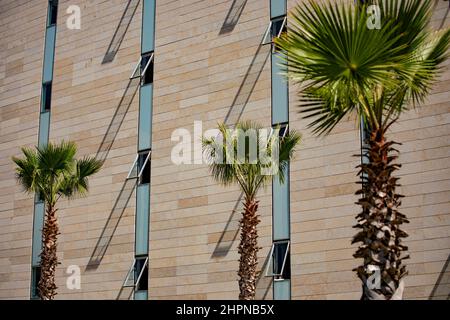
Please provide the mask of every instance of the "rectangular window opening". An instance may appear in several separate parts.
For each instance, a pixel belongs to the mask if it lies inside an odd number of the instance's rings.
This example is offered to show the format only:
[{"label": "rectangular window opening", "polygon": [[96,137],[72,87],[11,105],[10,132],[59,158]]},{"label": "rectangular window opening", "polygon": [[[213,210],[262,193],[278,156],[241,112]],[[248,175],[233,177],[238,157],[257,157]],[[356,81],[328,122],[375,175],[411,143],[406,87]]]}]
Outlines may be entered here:
[{"label": "rectangular window opening", "polygon": [[287,17],[285,16],[281,16],[283,17],[276,18],[270,21],[263,38],[263,44],[266,44],[273,43],[275,38],[280,38],[281,34],[287,31]]},{"label": "rectangular window opening", "polygon": [[41,268],[38,266],[33,266],[32,269],[31,289],[31,299],[40,299],[38,290],[38,286],[41,276]]},{"label": "rectangular window opening", "polygon": [[151,152],[147,151],[146,152],[140,153],[138,159],[138,169],[139,173],[138,176],[139,180],[139,184],[145,184],[150,183],[150,172],[151,162],[150,160]]},{"label": "rectangular window opening", "polygon": [[144,55],[143,54],[140,65],[141,71],[141,85],[144,85],[153,83],[154,63],[154,54],[152,53],[148,53]]},{"label": "rectangular window opening", "polygon": [[50,0],[48,6],[48,26],[51,26],[56,25],[57,19],[58,4],[58,0]]},{"label": "rectangular window opening", "polygon": [[280,126],[279,135],[280,140],[285,138],[289,131],[289,125],[287,124],[283,124]]},{"label": "rectangular window opening", "polygon": [[44,194],[43,196],[42,192],[37,192],[37,195],[36,202],[44,202],[45,198],[44,200]]},{"label": "rectangular window opening", "polygon": [[134,271],[135,275],[136,282],[135,283],[135,291],[147,291],[148,289],[148,257],[137,257]]},{"label": "rectangular window opening", "polygon": [[151,151],[145,151],[140,153],[136,156],[136,157],[130,170],[127,176],[127,179],[139,178],[139,184],[145,184],[150,182],[150,166],[151,164],[150,159],[151,155]]},{"label": "rectangular window opening", "polygon": [[152,51],[151,53],[147,53],[142,55],[136,65],[130,77],[130,79],[140,78],[141,80],[141,84],[143,85],[153,83],[154,60],[154,54]]},{"label": "rectangular window opening", "polygon": [[290,241],[285,240],[283,241],[278,241],[273,243],[270,253],[269,259],[266,270],[265,276],[270,277],[274,277],[274,281],[279,281],[287,279],[290,279],[291,275],[290,266],[290,255],[289,251],[290,247]]},{"label": "rectangular window opening", "polygon": [[50,81],[51,82],[44,83],[42,87],[42,108],[41,112],[47,112],[51,110],[51,106],[52,90],[52,82]]}]

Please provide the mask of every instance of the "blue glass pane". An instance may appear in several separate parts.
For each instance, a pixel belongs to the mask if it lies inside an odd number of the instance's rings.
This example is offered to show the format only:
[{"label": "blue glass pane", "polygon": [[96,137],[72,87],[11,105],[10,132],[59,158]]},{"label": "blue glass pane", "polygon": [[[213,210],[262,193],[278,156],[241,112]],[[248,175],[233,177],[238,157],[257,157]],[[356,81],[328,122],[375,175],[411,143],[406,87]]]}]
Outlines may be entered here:
[{"label": "blue glass pane", "polygon": [[154,37],[155,15],[155,0],[144,0],[143,4],[142,27],[142,45],[141,52],[144,53],[154,50]]},{"label": "blue glass pane", "polygon": [[53,76],[54,53],[55,49],[56,26],[50,26],[52,27],[47,27],[46,32],[45,43],[44,54],[43,77],[43,82],[47,82],[52,80]]},{"label": "blue glass pane", "polygon": [[287,167],[285,174],[285,180],[282,185],[278,177],[273,177],[273,241],[289,239],[290,235],[290,218],[289,195],[289,170]]},{"label": "blue glass pane", "polygon": [[40,114],[39,134],[38,141],[38,146],[41,147],[47,145],[49,138],[50,115],[50,112],[45,112]]},{"label": "blue glass pane", "polygon": [[149,190],[150,184],[144,184],[137,187],[136,195],[137,201],[136,206],[136,210],[135,243],[135,255],[144,255],[148,254],[149,228],[149,217],[150,213],[149,202],[149,196],[150,198]]},{"label": "blue glass pane", "polygon": [[272,124],[278,124],[288,122],[289,117],[288,116],[289,111],[288,104],[288,83],[285,77],[282,73],[282,67],[279,65],[281,61],[280,57],[279,57],[281,53],[273,53],[272,56],[272,106]]},{"label": "blue glass pane", "polygon": [[148,84],[141,87],[140,92],[139,122],[139,126],[138,147],[139,151],[146,150],[151,148],[152,114],[152,100],[153,84]]},{"label": "blue glass pane", "polygon": [[42,231],[44,219],[44,215],[45,207],[43,202],[39,202],[35,204],[34,214],[33,229],[32,252],[32,265],[35,266],[39,265],[40,261],[39,255],[42,249]]},{"label": "blue glass pane", "polygon": [[287,14],[286,13],[286,0],[271,0],[270,3],[270,8],[271,18],[272,18]]},{"label": "blue glass pane", "polygon": [[147,300],[148,298],[148,291],[136,291],[134,294],[134,300]]},{"label": "blue glass pane", "polygon": [[288,280],[274,281],[273,290],[273,296],[274,300],[289,300],[291,299],[290,286],[290,280],[286,279]]}]

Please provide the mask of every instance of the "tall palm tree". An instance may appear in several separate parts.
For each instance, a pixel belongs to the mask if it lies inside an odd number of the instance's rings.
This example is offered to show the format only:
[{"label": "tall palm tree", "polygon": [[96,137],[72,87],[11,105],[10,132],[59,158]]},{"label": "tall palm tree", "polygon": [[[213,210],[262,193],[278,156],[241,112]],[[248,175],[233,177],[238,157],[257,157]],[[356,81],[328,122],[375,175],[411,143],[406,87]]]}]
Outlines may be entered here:
[{"label": "tall palm tree", "polygon": [[[219,124],[218,129],[220,133],[217,137],[209,138],[203,138],[203,148],[213,179],[226,186],[238,183],[244,195],[242,218],[240,222],[240,243],[238,249],[240,256],[240,261],[238,274],[239,278],[240,300],[254,300],[256,291],[257,269],[258,263],[257,254],[259,250],[257,239],[258,237],[257,226],[260,221],[257,214],[259,201],[255,198],[260,188],[269,184],[273,176],[278,176],[282,183],[285,178],[284,173],[293,155],[301,137],[294,130],[280,138],[278,133],[281,128],[276,128],[270,135],[266,135],[264,130],[260,125],[250,122],[238,122],[233,130],[224,124]],[[256,156],[256,151],[261,152]],[[267,157],[262,156],[264,152]]]},{"label": "tall palm tree", "polygon": [[56,202],[62,197],[73,198],[78,195],[85,195],[88,191],[88,177],[94,174],[100,170],[103,163],[93,158],[87,157],[79,160],[75,159],[77,149],[75,143],[62,141],[59,145],[50,143],[44,147],[34,149],[22,148],[24,158],[13,157],[16,166],[16,177],[27,193],[37,193],[45,203],[46,210],[42,234],[43,247],[40,256],[41,277],[38,286],[38,292],[41,299],[46,300],[53,300],[56,294],[55,273],[58,264],[57,255],[57,239],[59,232]]},{"label": "tall palm tree", "polygon": [[[362,264],[354,270],[362,281],[363,292],[362,299],[401,299],[404,285],[403,278],[407,273],[402,261],[408,257],[402,241],[407,235],[401,228],[402,224],[408,222],[406,216],[398,211],[402,196],[397,194],[398,178],[393,175],[401,165],[396,163],[398,152],[394,147],[396,143],[386,138],[387,131],[409,107],[421,104],[429,93],[441,70],[449,45],[450,33],[448,29],[433,32],[429,27],[432,10],[430,0],[393,0],[363,1],[367,4],[335,3],[327,2],[320,4],[310,0],[293,8],[288,32],[275,42],[288,55],[282,62],[289,77],[299,84],[300,111],[305,113],[305,118],[312,118],[310,125],[316,134],[327,134],[345,117],[356,115],[359,124],[363,120],[368,137],[364,154],[368,161],[359,166],[359,174],[363,179],[361,189],[356,193],[361,196],[357,203],[363,209],[358,215],[356,228],[360,229],[351,242],[360,244],[353,257],[364,259]],[[379,16],[373,14],[377,11],[367,7],[371,3],[378,4]],[[380,21],[379,28],[373,28],[376,18]]]}]

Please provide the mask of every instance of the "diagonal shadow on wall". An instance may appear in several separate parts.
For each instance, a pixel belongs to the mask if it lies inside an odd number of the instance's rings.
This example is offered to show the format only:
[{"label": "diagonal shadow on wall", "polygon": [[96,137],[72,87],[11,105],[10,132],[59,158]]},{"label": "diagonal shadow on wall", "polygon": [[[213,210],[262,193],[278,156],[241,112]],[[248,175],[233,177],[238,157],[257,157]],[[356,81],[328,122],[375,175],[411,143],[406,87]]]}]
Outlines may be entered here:
[{"label": "diagonal shadow on wall", "polygon": [[262,266],[257,278],[256,283],[256,294],[255,299],[260,300],[265,300],[269,292],[272,287],[273,279],[273,277],[266,277],[265,275],[265,271],[267,267],[267,265],[270,259],[270,255],[268,254]]},{"label": "diagonal shadow on wall", "polygon": [[102,64],[108,63],[113,61],[118,51],[128,29],[132,19],[137,9],[140,0],[129,0],[122,15],[121,19],[117,27],[102,61]]},{"label": "diagonal shadow on wall", "polygon": [[[101,262],[112,239],[114,233],[127,206],[137,182],[136,179],[127,179],[123,184],[115,203],[102,232],[99,238],[88,263],[86,270],[96,269]],[[134,79],[130,79],[127,85],[109,125],[96,154],[96,159],[104,162],[106,159],[118,133],[126,115],[138,90],[140,79],[135,77]]]},{"label": "diagonal shadow on wall", "polygon": [[428,299],[429,300],[450,300],[450,270],[449,266],[450,262],[450,255],[449,255],[443,267]]},{"label": "diagonal shadow on wall", "polygon": [[239,209],[243,196],[242,191],[240,195],[236,202],[231,214],[220,237],[212,254],[212,258],[223,257],[227,255],[233,244],[236,239],[239,232]]},{"label": "diagonal shadow on wall", "polygon": [[240,119],[243,113],[252,93],[268,59],[270,55],[271,49],[271,45],[262,45],[262,42],[258,47],[256,52],[248,68],[241,84],[237,92],[225,118],[224,123],[230,126],[234,126]]},{"label": "diagonal shadow on wall", "polygon": [[92,253],[89,261],[87,265],[86,270],[87,271],[98,268],[111,242],[113,236],[115,232],[127,206],[137,183],[137,179],[127,179],[124,183],[114,205],[100,236]]},{"label": "diagonal shadow on wall", "polygon": [[222,26],[220,30],[219,35],[220,35],[232,32],[237,24],[247,2],[247,0],[234,0],[229,10]]},{"label": "diagonal shadow on wall", "polygon": [[98,149],[96,155],[96,159],[104,162],[105,161],[123,122],[125,117],[138,90],[140,78],[133,78],[135,79],[130,79],[122,96],[106,132]]},{"label": "diagonal shadow on wall", "polygon": [[[236,94],[225,118],[224,123],[230,126],[236,125],[239,121],[243,113],[253,91],[271,52],[271,45],[262,45],[262,40],[248,68],[240,86]],[[220,237],[212,254],[213,258],[223,257],[227,255],[239,233],[239,217],[236,213],[243,198],[243,193],[241,193],[235,204],[227,223]]]}]

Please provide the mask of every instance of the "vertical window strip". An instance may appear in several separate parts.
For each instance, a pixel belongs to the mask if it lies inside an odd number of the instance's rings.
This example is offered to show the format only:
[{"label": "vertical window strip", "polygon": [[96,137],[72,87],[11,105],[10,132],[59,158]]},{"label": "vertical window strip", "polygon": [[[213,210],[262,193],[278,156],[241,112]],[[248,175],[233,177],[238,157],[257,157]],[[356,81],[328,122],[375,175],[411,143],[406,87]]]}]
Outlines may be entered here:
[{"label": "vertical window strip", "polygon": [[[42,77],[41,96],[38,138],[38,146],[43,147],[47,145],[49,140],[51,105],[52,87],[54,63],[56,36],[56,25],[58,5],[58,0],[48,0],[46,30],[44,44],[44,52]],[[42,248],[42,230],[44,222],[45,210],[45,204],[36,194],[35,198],[33,218],[31,269],[30,299],[39,299],[37,291],[37,287],[40,277],[40,255]]]},{"label": "vertical window strip", "polygon": [[140,267],[137,263],[135,267],[141,275],[134,287],[134,300],[148,300],[148,277],[149,263],[148,258],[149,246],[150,200],[150,174],[151,160],[152,118],[154,54],[155,22],[155,10],[156,5],[155,0],[144,0],[142,6],[141,53],[140,65],[136,67],[140,69],[140,82],[138,132],[138,154],[149,154],[147,162],[143,166],[143,176],[139,177],[136,194],[135,237],[135,261],[146,261],[146,265]]},{"label": "vertical window strip", "polygon": [[[290,240],[290,188],[289,166],[284,173],[286,177],[284,184],[280,182],[278,177],[274,177],[272,181],[272,234],[273,246],[276,246],[283,242]],[[273,47],[271,57],[271,78],[272,82],[271,87],[271,109],[272,127],[284,126],[289,124],[289,92],[288,83],[282,74],[282,69],[279,64],[281,60],[280,55],[284,54]],[[272,38],[275,33],[280,33],[283,31],[287,9],[287,0],[270,0],[270,14],[272,29]],[[291,288],[290,271],[289,276],[273,281],[273,300],[287,300],[291,299]],[[290,264],[290,250],[286,252],[287,258],[287,263]],[[276,25],[280,25],[279,31]],[[280,264],[280,261],[275,262]],[[274,266],[276,265],[274,260]]]}]

